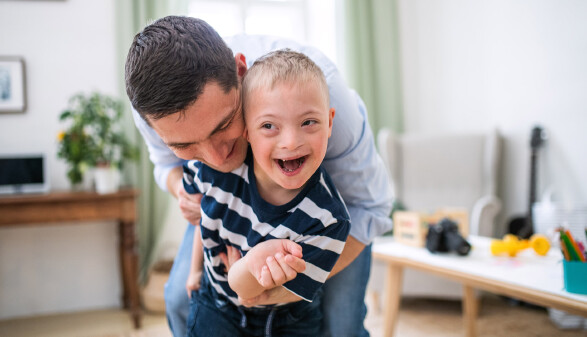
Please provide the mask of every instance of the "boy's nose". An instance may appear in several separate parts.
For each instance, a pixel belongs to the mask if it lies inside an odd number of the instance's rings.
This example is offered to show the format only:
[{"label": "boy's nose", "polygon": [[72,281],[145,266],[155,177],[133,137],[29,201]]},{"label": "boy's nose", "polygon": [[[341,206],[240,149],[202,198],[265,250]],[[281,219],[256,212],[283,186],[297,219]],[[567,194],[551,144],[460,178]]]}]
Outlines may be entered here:
[{"label": "boy's nose", "polygon": [[280,143],[281,147],[289,150],[293,150],[299,147],[303,142],[303,136],[298,132],[294,130],[284,130],[282,133],[281,141]]}]

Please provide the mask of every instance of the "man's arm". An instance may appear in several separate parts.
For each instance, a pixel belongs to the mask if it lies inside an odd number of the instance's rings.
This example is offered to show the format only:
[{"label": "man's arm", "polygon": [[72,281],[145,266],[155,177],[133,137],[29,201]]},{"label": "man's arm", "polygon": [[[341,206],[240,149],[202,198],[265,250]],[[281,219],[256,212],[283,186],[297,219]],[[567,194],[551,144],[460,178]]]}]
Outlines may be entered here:
[{"label": "man's arm", "polygon": [[338,273],[348,266],[362,251],[364,249],[365,245],[353,237],[349,235],[345,244],[343,251],[339,257],[328,277],[330,278]]},{"label": "man's arm", "polygon": [[133,118],[136,126],[143,137],[149,151],[150,160],[154,165],[154,177],[156,182],[161,189],[168,192],[178,199],[180,209],[184,218],[193,224],[198,224],[200,217],[200,205],[201,195],[197,194],[189,194],[185,192],[182,181],[183,175],[182,165],[185,161],[176,157],[174,153],[168,148],[152,128],[143,120],[135,109],[132,109]]},{"label": "man's arm", "polygon": [[[171,171],[179,168],[179,177],[181,177],[181,166],[185,161],[177,157],[166,145],[152,128],[143,120],[135,109],[131,108],[135,125],[141,134],[148,148],[150,161],[154,164],[154,172],[153,172],[155,181],[161,190],[170,192],[175,196],[174,192],[168,188],[170,181],[180,181],[177,179],[170,179],[170,173]],[[178,177],[178,172],[176,172],[176,177]]]}]

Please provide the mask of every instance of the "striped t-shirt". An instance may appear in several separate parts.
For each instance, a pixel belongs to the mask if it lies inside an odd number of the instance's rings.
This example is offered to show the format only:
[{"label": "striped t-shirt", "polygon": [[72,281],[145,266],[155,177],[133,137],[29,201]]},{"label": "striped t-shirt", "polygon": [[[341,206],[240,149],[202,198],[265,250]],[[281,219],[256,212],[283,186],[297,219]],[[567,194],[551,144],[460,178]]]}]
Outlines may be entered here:
[{"label": "striped t-shirt", "polygon": [[219,172],[198,161],[189,161],[184,166],[184,187],[189,194],[202,193],[201,208],[201,231],[204,250],[204,268],[212,286],[218,293],[227,297],[236,305],[240,305],[237,295],[230,287],[224,265],[219,256],[220,252],[226,252],[226,246],[230,245],[240,250],[243,256],[258,243],[272,239],[289,239],[299,244],[302,248],[303,258],[306,263],[306,269],[292,280],[283,284],[285,288],[307,301],[311,301],[328,276],[343,249],[350,227],[350,219],[345,205],[326,172],[320,167],[312,176],[298,195],[285,205],[276,206],[268,203],[261,198],[258,192],[253,171],[253,158],[250,147],[245,162],[238,168],[229,173]]}]

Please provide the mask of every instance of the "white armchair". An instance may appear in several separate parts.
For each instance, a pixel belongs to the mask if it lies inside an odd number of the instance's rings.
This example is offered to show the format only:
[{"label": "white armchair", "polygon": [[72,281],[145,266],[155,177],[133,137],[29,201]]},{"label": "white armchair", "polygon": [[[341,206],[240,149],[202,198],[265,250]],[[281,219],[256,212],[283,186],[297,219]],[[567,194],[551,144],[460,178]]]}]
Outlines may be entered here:
[{"label": "white armchair", "polygon": [[[377,136],[379,151],[389,172],[396,198],[408,210],[432,212],[442,207],[458,207],[467,209],[469,213],[469,235],[494,236],[494,220],[501,207],[501,203],[496,194],[500,153],[500,138],[496,130],[485,134],[403,135],[396,135],[388,129],[382,129]],[[403,295],[449,298],[459,298],[463,295],[461,286],[454,282],[438,278],[412,270],[406,270],[404,274]],[[382,277],[381,271],[375,262],[373,270],[371,286],[377,288],[377,278]]]}]

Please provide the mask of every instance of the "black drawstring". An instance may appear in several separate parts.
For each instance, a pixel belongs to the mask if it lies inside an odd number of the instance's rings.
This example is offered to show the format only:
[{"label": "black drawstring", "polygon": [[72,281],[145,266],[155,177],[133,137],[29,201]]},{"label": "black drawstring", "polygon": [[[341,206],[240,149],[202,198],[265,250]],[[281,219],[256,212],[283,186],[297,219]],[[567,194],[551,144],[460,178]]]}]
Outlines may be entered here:
[{"label": "black drawstring", "polygon": [[269,314],[267,320],[265,330],[265,337],[271,337],[272,323],[276,312],[276,308],[274,307]]},{"label": "black drawstring", "polygon": [[247,321],[246,316],[244,310],[240,305],[238,308],[238,310],[241,314],[241,320],[240,325],[243,329],[244,328],[247,326]]}]

